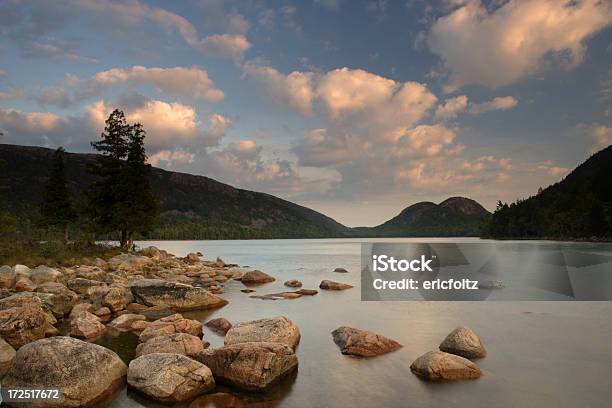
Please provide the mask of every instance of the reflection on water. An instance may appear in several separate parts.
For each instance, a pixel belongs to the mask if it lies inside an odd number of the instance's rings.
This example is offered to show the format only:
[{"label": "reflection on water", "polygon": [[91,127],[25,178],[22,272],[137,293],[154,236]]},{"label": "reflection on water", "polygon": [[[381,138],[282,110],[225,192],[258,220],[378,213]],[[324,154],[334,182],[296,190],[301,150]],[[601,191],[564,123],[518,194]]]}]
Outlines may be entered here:
[{"label": "reflection on water", "polygon": [[[276,282],[253,288],[258,295],[284,291],[283,282],[290,279],[300,279],[306,288],[316,289],[323,278],[356,285],[354,289],[343,291],[321,291],[315,296],[289,300],[259,300],[239,291],[245,286],[232,280],[226,284],[224,296],[231,302],[219,310],[185,313],[189,317],[203,321],[222,316],[233,322],[286,315],[300,327],[302,338],[298,349],[299,371],[264,394],[244,393],[222,385],[214,393],[177,406],[188,407],[442,407],[546,407],[607,406],[610,398],[610,367],[612,363],[612,302],[360,302],[360,244],[358,240],[276,240],[272,241],[196,241],[148,243],[182,256],[189,252],[201,251],[208,260],[220,256],[227,261],[260,269],[276,277]],[[409,367],[412,361],[425,352],[436,349],[443,338],[458,325],[468,325],[481,336],[488,350],[488,357],[477,362],[485,374],[480,380],[468,382],[435,384],[423,382],[411,373]],[[332,340],[331,331],[343,324],[374,331],[399,341],[405,346],[396,352],[369,359],[360,359],[342,355]],[[97,342],[117,351],[125,361],[132,359],[137,337],[128,333],[117,337],[105,337]],[[125,388],[116,399],[105,406],[114,407],[162,407]],[[566,243],[573,249],[599,249],[603,257],[612,255],[609,247],[583,243]],[[204,339],[214,347],[223,345],[223,338],[205,329]],[[350,273],[333,273],[334,267],[345,267]],[[552,243],[533,241],[533,246],[546,246]]]}]

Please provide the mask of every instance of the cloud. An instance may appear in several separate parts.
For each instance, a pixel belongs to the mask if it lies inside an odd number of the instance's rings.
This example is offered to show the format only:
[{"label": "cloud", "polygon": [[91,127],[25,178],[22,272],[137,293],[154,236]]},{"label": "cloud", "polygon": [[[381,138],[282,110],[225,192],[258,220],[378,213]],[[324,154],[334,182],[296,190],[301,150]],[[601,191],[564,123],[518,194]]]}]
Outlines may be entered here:
[{"label": "cloud", "polygon": [[228,21],[227,28],[227,32],[231,34],[244,34],[250,29],[250,24],[248,20],[243,16],[239,14],[235,13],[229,16]]},{"label": "cloud", "polygon": [[554,176],[560,176],[569,173],[569,169],[565,167],[561,167],[556,165],[551,161],[545,161],[537,164],[536,169],[544,172],[549,175]]},{"label": "cloud", "polygon": [[129,26],[148,20],[157,24],[168,33],[177,32],[189,46],[199,50],[233,58],[238,59],[252,46],[243,33],[236,33],[236,27],[247,28],[244,21],[239,22],[235,20],[228,28],[234,33],[228,34],[216,34],[200,38],[194,25],[182,16],[158,7],[153,7],[136,0],[131,0],[127,2],[117,2],[109,0],[73,0],[74,4],[88,10],[101,13],[109,13],[118,18],[124,25]]},{"label": "cloud", "polygon": [[261,147],[258,147],[255,141],[248,139],[237,141],[229,144],[228,151],[232,153],[234,156],[246,159],[251,159],[257,157],[261,151]]},{"label": "cloud", "polygon": [[34,94],[33,97],[38,103],[44,106],[52,105],[57,106],[62,108],[66,108],[70,106],[73,102],[68,93],[63,87],[57,86],[42,88],[39,92]]},{"label": "cloud", "polygon": [[[208,120],[208,126],[203,125],[193,107],[177,102],[172,103],[144,98],[133,106],[119,106],[124,109],[128,122],[138,122],[143,125],[147,133],[146,143],[153,151],[166,150],[171,147],[185,145],[192,145],[213,146],[218,144],[230,122],[223,115],[213,114]],[[87,114],[93,129],[100,129],[104,128],[104,122],[115,106],[100,100],[87,107]]]},{"label": "cloud", "polygon": [[81,55],[79,42],[73,38],[59,38],[54,34],[64,28],[68,21],[74,17],[73,10],[64,2],[47,2],[25,1],[5,1],[0,4],[0,24],[3,28],[2,36],[4,40],[9,40],[14,42],[19,53],[26,58],[47,58],[57,60],[69,60],[75,62],[98,62],[93,58]]},{"label": "cloud", "polygon": [[601,81],[600,98],[603,101],[609,101],[612,97],[612,68],[608,70],[607,77],[603,80]]},{"label": "cloud", "polygon": [[231,58],[236,60],[242,57],[242,56],[251,46],[251,44],[244,35],[228,34],[217,35],[208,36],[199,42],[198,48],[204,51]]},{"label": "cloud", "polygon": [[282,106],[286,106],[305,115],[311,115],[312,103],[314,92],[312,83],[313,73],[294,71],[287,75],[283,75],[277,70],[271,67],[260,65],[255,62],[248,62],[243,67],[243,72],[259,84],[262,88],[264,92],[278,104]]},{"label": "cloud", "polygon": [[154,166],[158,166],[162,165],[167,168],[171,168],[178,164],[189,164],[194,162],[195,154],[187,152],[183,150],[162,150],[150,156],[148,160],[149,163]]},{"label": "cloud", "polygon": [[10,88],[9,88],[8,92],[0,91],[0,101],[7,101],[12,100],[21,99],[24,95],[22,90],[12,87]]},{"label": "cloud", "polygon": [[217,102],[224,99],[224,92],[216,88],[207,71],[196,66],[188,67],[175,67],[167,68],[134,66],[126,69],[117,68],[97,73],[87,80],[85,94],[90,95],[95,94],[101,90],[113,86],[127,84],[147,84],[153,86],[160,93],[169,95]]},{"label": "cloud", "polygon": [[506,96],[504,97],[496,97],[492,100],[487,102],[476,104],[472,104],[470,111],[471,113],[476,114],[497,110],[507,110],[512,108],[518,105],[518,100],[511,96]]},{"label": "cloud", "polygon": [[55,132],[63,127],[65,122],[62,117],[52,113],[44,112],[26,112],[15,109],[0,109],[0,125],[5,132],[9,134],[15,133],[18,136],[22,135],[26,136],[33,135],[39,136]]},{"label": "cloud", "polygon": [[603,125],[595,123],[596,124],[581,124],[576,127],[580,135],[589,139],[592,146],[591,153],[594,153],[602,149],[612,145],[612,126]]},{"label": "cloud", "polygon": [[462,3],[449,14],[438,19],[431,28],[428,38],[428,44],[431,51],[440,56],[445,67],[450,73],[450,90],[469,84],[480,84],[492,87],[507,85],[548,68],[547,62],[552,58],[563,66],[572,67],[580,63],[585,53],[584,41],[612,23],[612,6],[610,2],[595,0],[572,1],[540,0],[525,1],[511,0],[490,11],[478,0],[469,0]]},{"label": "cloud", "polygon": [[456,118],[458,113],[465,111],[467,107],[468,103],[468,99],[466,95],[463,95],[448,99],[447,99],[444,104],[440,104],[437,108],[435,113],[435,117],[442,120],[447,120]]}]

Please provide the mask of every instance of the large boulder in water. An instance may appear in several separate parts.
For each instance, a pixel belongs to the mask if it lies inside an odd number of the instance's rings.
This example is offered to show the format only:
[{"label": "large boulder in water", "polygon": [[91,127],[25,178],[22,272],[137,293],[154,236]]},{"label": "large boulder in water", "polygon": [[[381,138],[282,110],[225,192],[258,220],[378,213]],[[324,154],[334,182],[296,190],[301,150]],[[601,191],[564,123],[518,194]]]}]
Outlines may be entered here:
[{"label": "large boulder in water", "polygon": [[226,382],[243,389],[257,391],[265,389],[298,367],[298,359],[291,348],[284,344],[265,342],[254,342],[229,345],[220,348],[203,350],[198,356],[198,360],[210,368],[216,379]]},{"label": "large boulder in water", "polygon": [[[117,354],[101,346],[68,337],[56,337],[40,340],[26,345],[17,351],[13,364],[2,381],[3,388],[25,388],[60,389],[61,398],[57,400],[41,400],[37,403],[36,407],[84,407],[93,405],[124,386],[127,368]],[[16,403],[12,401],[11,406],[18,407],[33,407],[31,402]]]},{"label": "large boulder in water", "polygon": [[438,348],[442,351],[471,359],[474,358],[481,358],[485,357],[487,353],[479,336],[470,329],[466,327],[458,327],[450,333],[443,341]]},{"label": "large boulder in water", "polygon": [[145,330],[140,334],[139,339],[140,342],[146,342],[155,337],[164,336],[179,333],[187,333],[198,337],[202,335],[202,326],[201,322],[184,318],[181,314],[175,314],[157,320],[149,324]]},{"label": "large boulder in water", "polygon": [[353,288],[353,286],[348,284],[341,283],[329,280],[322,280],[319,286],[320,289],[329,290],[343,290]]},{"label": "large boulder in water", "polygon": [[169,335],[154,337],[145,342],[138,345],[135,353],[137,357],[148,354],[157,353],[169,353],[185,355],[191,357],[195,357],[205,348],[202,340],[198,337],[185,333],[177,333]]},{"label": "large boulder in water", "polygon": [[244,273],[241,279],[242,283],[247,284],[261,284],[275,281],[275,278],[263,272],[258,270],[250,271]]},{"label": "large boulder in water", "polygon": [[204,289],[181,283],[169,282],[159,279],[143,279],[134,282],[129,286],[136,300],[148,306],[165,306],[177,311],[182,311],[217,308],[226,305],[228,301]]},{"label": "large boulder in water", "polygon": [[15,307],[6,309],[0,311],[0,336],[13,347],[17,349],[28,343],[44,338],[49,330],[52,326],[48,323],[46,314],[40,307],[32,306],[25,306],[23,307]]},{"label": "large boulder in water", "polygon": [[180,354],[160,353],[153,353],[136,358],[130,362],[127,379],[129,386],[133,388],[154,400],[169,403],[174,403],[188,400],[215,388],[215,383],[211,369],[199,362]]},{"label": "large boulder in water", "polygon": [[363,357],[371,357],[397,350],[403,346],[401,344],[393,340],[372,332],[345,326],[342,326],[332,332],[334,342],[340,347],[342,354],[353,355]]},{"label": "large boulder in water", "polygon": [[224,343],[227,345],[250,342],[268,342],[285,344],[295,350],[300,340],[300,332],[298,327],[290,320],[284,316],[273,318],[267,318],[251,321],[239,323],[233,326],[226,334]]},{"label": "large boulder in water", "polygon": [[431,351],[416,359],[410,366],[413,373],[422,378],[429,381],[456,380],[461,380],[476,379],[480,377],[482,373],[479,367],[468,359],[455,355],[439,351]]}]

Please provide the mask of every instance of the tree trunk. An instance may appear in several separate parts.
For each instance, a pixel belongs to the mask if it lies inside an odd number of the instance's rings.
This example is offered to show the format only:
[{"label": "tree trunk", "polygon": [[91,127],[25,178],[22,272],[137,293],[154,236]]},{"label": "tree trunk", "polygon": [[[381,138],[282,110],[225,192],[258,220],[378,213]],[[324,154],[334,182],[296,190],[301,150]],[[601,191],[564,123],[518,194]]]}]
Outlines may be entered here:
[{"label": "tree trunk", "polygon": [[64,227],[64,243],[68,243],[69,237],[69,231],[68,224],[65,224]]},{"label": "tree trunk", "polygon": [[121,231],[121,238],[120,245],[122,249],[126,249],[127,247],[127,230],[123,229]]}]

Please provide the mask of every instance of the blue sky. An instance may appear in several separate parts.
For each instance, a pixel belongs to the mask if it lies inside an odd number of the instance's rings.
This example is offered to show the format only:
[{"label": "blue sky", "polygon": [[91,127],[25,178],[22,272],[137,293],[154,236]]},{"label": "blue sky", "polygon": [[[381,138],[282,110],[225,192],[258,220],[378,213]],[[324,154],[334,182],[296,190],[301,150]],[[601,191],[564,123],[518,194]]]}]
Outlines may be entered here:
[{"label": "blue sky", "polygon": [[271,193],[323,212],[348,225],[375,225],[389,219],[409,204],[424,200],[438,202],[456,194],[476,199],[491,210],[497,200],[514,201],[558,180],[595,151],[612,143],[612,4],[594,0],[565,2],[544,0],[480,2],[476,0],[404,1],[319,0],[311,1],[215,0],[157,1],[63,0],[51,2],[4,0],[0,8],[0,142],[65,148],[70,151],[90,151],[89,142],[99,136],[108,113],[117,106],[125,111],[130,121],[141,121],[148,132],[147,147],[151,164],[168,169],[205,175],[239,187]]}]

